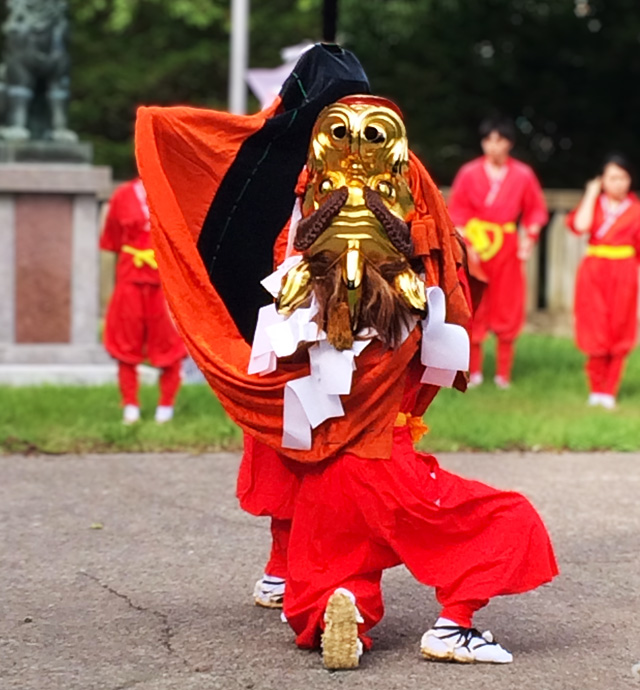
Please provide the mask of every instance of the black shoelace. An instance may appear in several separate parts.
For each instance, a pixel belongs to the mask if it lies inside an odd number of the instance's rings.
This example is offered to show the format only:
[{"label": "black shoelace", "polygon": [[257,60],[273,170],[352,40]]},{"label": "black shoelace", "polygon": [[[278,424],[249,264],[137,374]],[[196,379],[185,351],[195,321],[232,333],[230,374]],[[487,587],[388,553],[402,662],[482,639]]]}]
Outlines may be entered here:
[{"label": "black shoelace", "polygon": [[482,641],[480,644],[475,645],[474,649],[476,649],[484,646],[497,645],[495,640],[488,641],[478,629],[472,627],[454,626],[437,626],[432,629],[435,630],[450,630],[451,632],[440,637],[440,639],[447,639],[455,637],[459,637],[462,638],[459,646],[465,648],[471,652],[470,643],[476,638]]}]

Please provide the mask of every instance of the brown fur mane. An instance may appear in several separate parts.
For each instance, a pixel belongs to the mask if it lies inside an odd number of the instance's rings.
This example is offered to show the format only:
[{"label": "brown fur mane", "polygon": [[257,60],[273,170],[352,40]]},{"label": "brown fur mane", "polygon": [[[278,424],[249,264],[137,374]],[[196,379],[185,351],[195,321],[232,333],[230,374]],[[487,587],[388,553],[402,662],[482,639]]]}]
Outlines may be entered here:
[{"label": "brown fur mane", "polygon": [[394,287],[393,282],[396,276],[409,267],[408,261],[403,257],[393,260],[380,258],[380,262],[376,262],[374,257],[366,257],[355,328],[352,328],[349,317],[348,290],[342,281],[340,255],[333,252],[323,251],[308,259],[313,279],[313,288],[319,309],[318,320],[320,327],[327,332],[330,341],[338,349],[347,349],[353,345],[354,332],[369,327],[375,329],[379,338],[387,347],[394,348],[401,344],[403,333],[412,325],[414,317],[410,308]]}]

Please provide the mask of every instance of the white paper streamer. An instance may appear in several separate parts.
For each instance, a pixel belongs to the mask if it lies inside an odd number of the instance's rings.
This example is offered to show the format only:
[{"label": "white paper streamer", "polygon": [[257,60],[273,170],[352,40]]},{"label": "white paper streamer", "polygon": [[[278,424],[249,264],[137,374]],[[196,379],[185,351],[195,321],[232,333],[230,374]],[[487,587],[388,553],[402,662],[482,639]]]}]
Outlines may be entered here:
[{"label": "white paper streamer", "polygon": [[[344,410],[340,396],[350,394],[356,359],[377,334],[372,328],[362,332],[350,350],[337,351],[326,339],[326,333],[320,330],[314,320],[318,307],[313,301],[310,307],[297,309],[288,317],[278,314],[274,304],[262,308],[259,313],[249,366],[249,373],[263,375],[276,371],[278,358],[291,356],[302,343],[314,343],[309,349],[310,375],[286,383],[285,387],[282,447],[307,451],[312,445],[312,431],[328,419],[344,416]],[[427,288],[428,317],[423,321],[421,360],[426,367],[421,382],[446,387],[452,386],[457,370],[468,370],[469,354],[469,340],[466,330],[459,326],[445,323],[446,305],[444,293],[439,287]],[[291,257],[262,283],[275,296],[279,292],[282,279],[286,272],[300,261],[300,257]],[[411,331],[406,330],[403,341]]]},{"label": "white paper streamer", "polygon": [[421,379],[422,383],[431,384],[443,387],[452,387],[457,371],[464,371],[468,370],[470,349],[468,333],[463,327],[445,322],[446,310],[446,302],[444,293],[440,287],[432,287],[427,289],[428,316],[423,322],[423,331],[421,355],[421,362],[427,367]]}]

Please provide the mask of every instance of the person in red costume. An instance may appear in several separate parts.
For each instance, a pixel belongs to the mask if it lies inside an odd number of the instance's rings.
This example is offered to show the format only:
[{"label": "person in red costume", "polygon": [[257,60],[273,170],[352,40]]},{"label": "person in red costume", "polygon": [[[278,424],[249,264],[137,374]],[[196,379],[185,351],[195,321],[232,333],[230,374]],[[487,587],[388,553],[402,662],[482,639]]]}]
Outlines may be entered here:
[{"label": "person in red costume", "polygon": [[497,361],[495,383],[500,388],[509,388],[515,351],[515,342],[524,323],[525,313],[525,279],[523,264],[530,256],[542,228],[548,221],[547,207],[538,180],[530,167],[510,156],[515,140],[515,128],[511,120],[498,117],[485,119],[481,124],[479,131],[483,155],[463,166],[454,179],[448,206],[453,222],[464,234],[474,261],[478,261],[489,282],[473,321],[470,369],[470,385],[480,385],[483,381],[482,365],[483,361],[482,344],[489,332],[495,333],[497,340]]},{"label": "person in red costume", "polygon": [[590,390],[588,404],[614,409],[625,360],[635,343],[637,335],[638,275],[638,257],[640,253],[640,200],[630,191],[632,182],[630,163],[622,155],[611,155],[605,162],[600,176],[587,183],[585,193],[578,207],[567,216],[566,223],[574,233],[588,235],[589,241],[586,252],[577,274],[574,305],[576,337],[578,347],[587,355],[586,370]]},{"label": "person in red costume", "polygon": [[117,253],[115,288],[108,307],[103,341],[107,352],[118,361],[118,380],[122,399],[124,424],[133,424],[140,419],[137,365],[148,359],[153,366],[160,368],[160,398],[155,414],[156,423],[164,423],[172,420],[174,402],[181,383],[181,361],[186,355],[186,350],[174,326],[163,295],[151,241],[149,213],[145,190],[139,178],[119,186],[112,197],[100,241],[100,249]]},{"label": "person in red costume", "polygon": [[[326,668],[356,668],[363,649],[372,646],[367,632],[382,618],[381,571],[404,562],[421,583],[435,587],[442,614],[421,638],[424,658],[464,662],[509,663],[513,657],[489,635],[472,628],[472,615],[494,596],[526,591],[551,580],[558,572],[549,537],[539,516],[525,497],[458,477],[440,468],[433,456],[417,452],[412,445],[422,428],[421,417],[439,386],[465,388],[470,310],[463,272],[463,252],[441,196],[422,164],[408,149],[402,116],[394,103],[368,95],[368,81],[355,57],[337,46],[318,45],[303,55],[272,107],[249,117],[184,107],[139,109],[136,131],[137,160],[149,196],[160,272],[172,312],[190,351],[232,419],[243,428],[247,445],[237,493],[245,510],[274,518],[277,565],[286,576],[285,614],[301,648],[321,647]],[[290,239],[283,264],[273,273],[274,248],[283,235]]]}]

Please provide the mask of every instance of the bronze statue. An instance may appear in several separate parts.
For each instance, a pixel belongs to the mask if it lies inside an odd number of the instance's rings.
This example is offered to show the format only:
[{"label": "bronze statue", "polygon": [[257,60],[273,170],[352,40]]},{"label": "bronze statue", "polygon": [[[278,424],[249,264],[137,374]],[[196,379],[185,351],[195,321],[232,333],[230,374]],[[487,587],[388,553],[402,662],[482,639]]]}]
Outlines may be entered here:
[{"label": "bronze statue", "polygon": [[24,141],[30,139],[46,139],[61,142],[77,142],[78,136],[67,127],[67,106],[69,95],[69,58],[66,46],[68,23],[66,15],[67,0],[7,0],[9,15],[3,27],[5,38],[5,100],[4,127],[0,128],[0,137],[13,141]]}]

